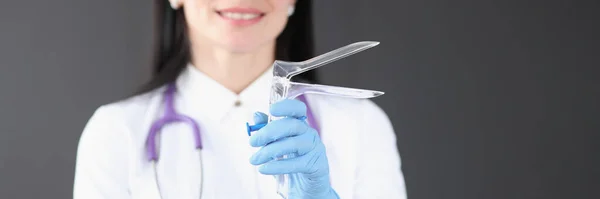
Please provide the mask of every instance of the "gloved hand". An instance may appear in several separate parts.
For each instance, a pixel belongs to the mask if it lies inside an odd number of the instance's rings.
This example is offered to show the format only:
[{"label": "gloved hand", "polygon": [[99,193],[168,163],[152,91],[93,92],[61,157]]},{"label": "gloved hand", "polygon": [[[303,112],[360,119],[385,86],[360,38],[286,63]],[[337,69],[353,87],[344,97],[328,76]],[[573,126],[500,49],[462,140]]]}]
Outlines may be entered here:
[{"label": "gloved hand", "polygon": [[[303,102],[296,100],[283,100],[273,104],[270,108],[271,115],[284,118],[272,121],[250,136],[250,144],[254,147],[263,147],[251,157],[250,162],[254,165],[260,165],[259,172],[268,175],[290,174],[289,179],[289,199],[338,199],[339,197],[330,185],[329,167],[325,149],[316,130],[312,128],[304,121],[306,112],[306,106]],[[255,124],[263,124],[268,122],[268,115],[258,112],[254,116],[254,120]],[[289,158],[277,160],[277,158],[290,154],[294,154]]]}]

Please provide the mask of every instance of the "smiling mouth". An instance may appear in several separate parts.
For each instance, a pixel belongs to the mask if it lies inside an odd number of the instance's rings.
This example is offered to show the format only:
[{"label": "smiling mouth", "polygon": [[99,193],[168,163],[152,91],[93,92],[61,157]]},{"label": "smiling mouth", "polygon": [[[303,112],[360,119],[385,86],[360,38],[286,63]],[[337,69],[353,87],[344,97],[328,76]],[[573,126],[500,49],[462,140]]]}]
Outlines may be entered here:
[{"label": "smiling mouth", "polygon": [[216,11],[221,17],[232,20],[252,20],[260,18],[264,16],[266,14],[262,13],[255,13],[241,12],[221,11]]}]

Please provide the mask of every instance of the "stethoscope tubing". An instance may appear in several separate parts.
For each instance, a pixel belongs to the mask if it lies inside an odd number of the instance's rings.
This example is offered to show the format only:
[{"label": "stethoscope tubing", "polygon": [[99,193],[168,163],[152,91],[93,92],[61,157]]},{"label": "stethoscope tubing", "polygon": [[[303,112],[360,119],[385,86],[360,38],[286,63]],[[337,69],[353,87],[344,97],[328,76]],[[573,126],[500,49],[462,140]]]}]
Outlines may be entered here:
[{"label": "stethoscope tubing", "polygon": [[[200,150],[198,150],[199,154],[200,168],[199,166],[200,174],[199,198],[202,198],[203,190],[204,179],[203,164],[202,151]],[[160,198],[163,199],[165,199],[164,198],[159,182],[160,182],[157,170],[157,167],[156,169],[158,162],[156,161],[152,161],[152,167],[154,174],[155,180],[155,184],[158,190],[157,189]]]}]

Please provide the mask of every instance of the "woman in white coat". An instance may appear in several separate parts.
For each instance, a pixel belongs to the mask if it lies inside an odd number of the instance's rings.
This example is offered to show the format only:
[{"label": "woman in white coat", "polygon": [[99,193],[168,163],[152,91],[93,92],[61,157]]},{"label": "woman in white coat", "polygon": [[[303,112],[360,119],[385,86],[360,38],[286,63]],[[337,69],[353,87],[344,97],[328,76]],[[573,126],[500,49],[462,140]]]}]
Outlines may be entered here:
[{"label": "woman in white coat", "polygon": [[[313,95],[306,95],[303,101],[287,100],[268,107],[273,60],[301,61],[312,57],[311,2],[307,0],[157,0],[157,48],[152,80],[135,96],[99,107],[88,122],[81,136],[78,150],[74,183],[74,199],[151,199],[158,198],[193,199],[242,198],[247,199],[280,198],[273,174],[288,174],[296,176],[290,182],[289,198],[349,198],[364,199],[389,198],[406,199],[405,186],[393,129],[387,115],[371,101]],[[169,102],[165,102],[165,92],[171,92],[174,111],[189,118],[197,123],[200,137],[196,137],[194,128],[184,121],[163,126],[154,141],[157,150],[153,153],[148,138],[153,124],[169,111]],[[264,123],[266,112],[287,118],[269,123],[249,137],[246,131],[246,122]],[[316,82],[315,73],[308,72],[299,76],[305,81]],[[298,157],[283,160],[272,159],[293,151]],[[156,154],[156,162],[149,159],[149,155]]]}]

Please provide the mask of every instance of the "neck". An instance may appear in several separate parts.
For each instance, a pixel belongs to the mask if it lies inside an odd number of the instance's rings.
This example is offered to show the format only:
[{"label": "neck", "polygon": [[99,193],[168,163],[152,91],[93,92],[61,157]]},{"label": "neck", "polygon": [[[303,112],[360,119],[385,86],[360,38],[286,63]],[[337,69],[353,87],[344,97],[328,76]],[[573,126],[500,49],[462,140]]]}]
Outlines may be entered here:
[{"label": "neck", "polygon": [[197,45],[192,45],[192,64],[201,71],[228,89],[237,94],[240,93],[268,69],[272,64],[274,60],[274,52],[275,48],[274,44],[270,45],[265,45],[256,51],[249,53],[236,53],[211,45],[195,44]]}]

